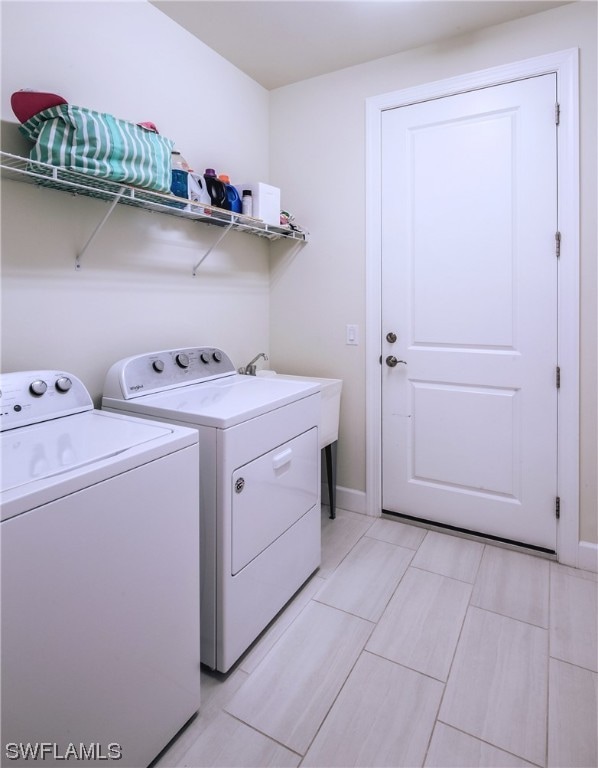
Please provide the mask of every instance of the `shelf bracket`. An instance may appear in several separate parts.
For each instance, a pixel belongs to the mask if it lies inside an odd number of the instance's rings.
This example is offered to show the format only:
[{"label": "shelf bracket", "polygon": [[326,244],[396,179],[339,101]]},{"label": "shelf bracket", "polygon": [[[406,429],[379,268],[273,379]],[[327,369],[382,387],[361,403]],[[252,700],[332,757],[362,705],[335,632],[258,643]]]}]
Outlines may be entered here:
[{"label": "shelf bracket", "polygon": [[225,228],[217,239],[204,254],[200,260],[194,265],[193,270],[193,276],[196,276],[198,269],[212,251],[226,236],[233,226],[234,222],[234,218]]},{"label": "shelf bracket", "polygon": [[75,261],[75,267],[78,271],[81,267],[81,259],[85,252],[102,228],[112,213],[125,191],[126,187],[122,186],[113,200],[108,210],[96,227],[81,250],[77,255]]}]

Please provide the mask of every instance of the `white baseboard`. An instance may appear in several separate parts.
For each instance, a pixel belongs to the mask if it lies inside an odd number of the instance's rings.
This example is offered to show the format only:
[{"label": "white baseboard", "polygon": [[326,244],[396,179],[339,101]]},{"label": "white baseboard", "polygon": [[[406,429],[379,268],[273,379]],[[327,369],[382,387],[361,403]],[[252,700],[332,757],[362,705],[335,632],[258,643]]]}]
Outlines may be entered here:
[{"label": "white baseboard", "polygon": [[594,572],[598,572],[598,544],[584,541],[579,541],[578,558],[578,567],[582,569]]},{"label": "white baseboard", "polygon": [[[367,514],[366,496],[365,492],[337,486],[336,491],[336,507],[345,510],[362,514]],[[321,487],[321,496],[322,504],[328,504],[329,497],[327,484],[323,483]]]},{"label": "white baseboard", "polygon": [[[336,507],[349,511],[361,514],[367,514],[367,509],[366,496],[365,492],[339,486],[337,486],[336,493]],[[578,551],[577,567],[586,570],[594,572],[598,572],[598,544],[584,541],[579,541]],[[323,504],[328,504],[329,497],[328,492],[328,487],[326,483],[322,483],[321,488],[321,498]]]}]

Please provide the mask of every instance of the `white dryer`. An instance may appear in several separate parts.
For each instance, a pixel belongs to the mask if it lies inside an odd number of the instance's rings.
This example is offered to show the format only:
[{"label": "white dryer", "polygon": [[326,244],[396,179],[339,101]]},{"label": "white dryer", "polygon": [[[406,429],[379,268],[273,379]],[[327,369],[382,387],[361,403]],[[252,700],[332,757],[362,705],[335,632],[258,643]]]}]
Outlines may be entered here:
[{"label": "white dryer", "polygon": [[211,668],[225,673],[321,563],[320,468],[318,433],[319,409],[319,384],[238,374],[228,356],[219,349],[204,347],[162,351],[128,358],[113,365],[106,378],[102,407],[196,428],[200,434],[201,522],[201,661]]},{"label": "white dryer", "polygon": [[199,613],[198,439],[196,431],[98,411],[82,383],[70,373],[43,370],[0,375],[1,524],[2,750],[10,765],[30,765],[35,758],[47,765],[63,765],[67,760],[100,766],[112,758],[128,768],[146,767],[198,709],[200,702]]}]

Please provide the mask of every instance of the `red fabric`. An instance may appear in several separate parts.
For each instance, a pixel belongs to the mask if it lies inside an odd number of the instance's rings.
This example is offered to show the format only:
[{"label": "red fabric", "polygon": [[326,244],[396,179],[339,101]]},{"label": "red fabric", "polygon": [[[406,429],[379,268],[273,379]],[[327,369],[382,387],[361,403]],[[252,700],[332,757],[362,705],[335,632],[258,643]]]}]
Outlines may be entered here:
[{"label": "red fabric", "polygon": [[11,106],[14,113],[21,123],[24,123],[37,113],[54,106],[68,103],[64,98],[56,94],[33,91],[34,90],[21,90],[12,94],[11,99]]}]

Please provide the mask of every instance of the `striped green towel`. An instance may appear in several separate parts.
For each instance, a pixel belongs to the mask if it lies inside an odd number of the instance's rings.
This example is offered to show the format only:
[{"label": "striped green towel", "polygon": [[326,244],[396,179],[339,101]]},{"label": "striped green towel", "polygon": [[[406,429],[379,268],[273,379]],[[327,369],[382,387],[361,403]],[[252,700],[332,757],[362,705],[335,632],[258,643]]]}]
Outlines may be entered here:
[{"label": "striped green towel", "polygon": [[61,104],[38,113],[20,126],[21,131],[36,144],[30,154],[30,160],[47,163],[112,181],[168,193],[171,185],[171,153],[174,142],[133,123],[118,119],[109,114],[98,112],[68,104]]}]

